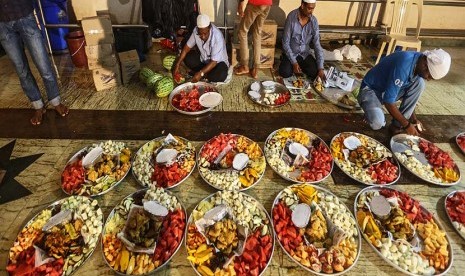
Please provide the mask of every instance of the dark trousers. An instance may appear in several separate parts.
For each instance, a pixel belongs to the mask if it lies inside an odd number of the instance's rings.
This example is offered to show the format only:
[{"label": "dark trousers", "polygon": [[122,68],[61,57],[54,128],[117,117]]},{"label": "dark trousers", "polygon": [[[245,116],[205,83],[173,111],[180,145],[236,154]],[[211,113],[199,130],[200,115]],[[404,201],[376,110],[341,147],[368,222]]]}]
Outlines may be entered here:
[{"label": "dark trousers", "polygon": [[[303,73],[305,74],[312,80],[316,78],[318,71],[318,70],[315,58],[311,55],[309,54],[304,60],[300,55],[297,57],[297,61]],[[291,62],[285,54],[282,54],[281,58],[281,62],[279,68],[279,73],[281,77],[286,78],[290,77],[294,74],[293,69],[292,63]]]},{"label": "dark trousers", "polygon": [[[211,82],[223,82],[226,80],[228,73],[228,67],[225,62],[220,62],[209,72],[205,76],[206,79]],[[184,60],[185,65],[191,70],[196,73],[198,72],[207,65],[200,61],[200,53],[197,51],[191,50],[186,56]]]}]

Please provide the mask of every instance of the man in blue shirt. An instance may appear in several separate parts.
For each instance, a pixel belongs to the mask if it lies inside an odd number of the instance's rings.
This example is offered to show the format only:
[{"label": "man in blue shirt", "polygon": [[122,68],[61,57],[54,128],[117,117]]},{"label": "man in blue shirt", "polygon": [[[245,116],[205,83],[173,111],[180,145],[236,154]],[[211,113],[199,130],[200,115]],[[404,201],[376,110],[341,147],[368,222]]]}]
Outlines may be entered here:
[{"label": "man in blue shirt", "polygon": [[[179,73],[179,66],[183,61],[188,68],[193,71],[193,77],[190,82],[197,82],[204,78],[212,82],[223,82],[227,77],[229,64],[224,37],[219,29],[211,23],[209,17],[202,14],[197,17],[197,26],[188,40],[175,64],[173,68],[173,75]],[[198,51],[190,51],[197,45]]]},{"label": "man in blue shirt", "polygon": [[[283,50],[279,71],[280,75],[284,78],[290,77],[294,74],[301,74],[302,72],[312,79],[315,79],[318,75],[324,82],[326,79],[323,66],[324,60],[324,56],[320,41],[319,27],[317,19],[312,14],[316,6],[316,0],[302,0],[299,8],[290,12],[285,22],[283,40],[282,38]],[[310,54],[311,44],[313,45],[315,57]]]},{"label": "man in blue shirt", "polygon": [[[389,128],[392,135],[405,131],[409,135],[419,135],[423,130],[422,126],[415,115],[415,108],[421,94],[424,90],[425,84],[424,80],[439,79],[445,76],[448,72],[450,67],[451,59],[450,55],[442,49],[436,49],[431,51],[425,51],[424,53],[407,51],[396,52],[382,59],[381,62],[371,69],[366,75],[363,80],[358,98],[359,103],[365,113],[365,117],[372,129],[377,130],[385,126],[385,117],[382,108],[383,105],[393,118],[392,122]],[[396,103],[399,99],[401,102],[399,109]]]}]

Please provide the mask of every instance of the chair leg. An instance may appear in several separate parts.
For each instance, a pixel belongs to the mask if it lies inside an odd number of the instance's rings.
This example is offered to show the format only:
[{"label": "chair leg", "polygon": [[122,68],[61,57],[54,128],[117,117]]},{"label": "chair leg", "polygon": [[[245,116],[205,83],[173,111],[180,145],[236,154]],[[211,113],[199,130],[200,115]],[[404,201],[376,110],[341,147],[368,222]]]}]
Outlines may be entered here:
[{"label": "chair leg", "polygon": [[375,63],[375,65],[378,64],[378,63],[380,60],[386,45],[386,42],[382,42],[382,45],[381,45],[379,53],[377,59]]},{"label": "chair leg", "polygon": [[386,56],[392,53],[393,51],[394,49],[395,51],[395,39],[391,39],[389,42],[389,44],[386,54]]}]

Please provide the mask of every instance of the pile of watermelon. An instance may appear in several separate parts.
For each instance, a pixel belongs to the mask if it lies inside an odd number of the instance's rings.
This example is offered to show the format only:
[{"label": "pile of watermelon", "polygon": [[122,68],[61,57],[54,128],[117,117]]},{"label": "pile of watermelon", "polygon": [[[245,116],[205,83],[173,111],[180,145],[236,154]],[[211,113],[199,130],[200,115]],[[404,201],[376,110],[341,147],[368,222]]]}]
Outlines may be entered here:
[{"label": "pile of watermelon", "polygon": [[140,70],[139,76],[141,81],[145,83],[150,90],[155,92],[158,97],[165,97],[169,95],[174,88],[174,83],[172,78],[152,71],[150,68],[144,67]]}]

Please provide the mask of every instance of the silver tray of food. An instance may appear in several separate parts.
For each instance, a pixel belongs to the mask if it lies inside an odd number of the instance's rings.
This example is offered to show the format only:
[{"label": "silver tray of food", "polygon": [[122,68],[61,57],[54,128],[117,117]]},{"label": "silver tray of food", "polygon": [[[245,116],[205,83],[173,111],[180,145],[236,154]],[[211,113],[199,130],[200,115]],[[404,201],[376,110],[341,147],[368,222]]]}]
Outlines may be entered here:
[{"label": "silver tray of food", "polygon": [[266,159],[271,168],[282,177],[287,180],[300,183],[317,183],[322,181],[329,177],[334,167],[334,163],[329,148],[325,142],[316,135],[306,130],[295,128],[281,128],[271,133],[266,139],[264,149]]},{"label": "silver tray of food", "polygon": [[36,215],[22,228],[9,252],[8,264],[5,270],[12,275],[22,275],[26,271],[33,275],[66,275],[70,275],[77,271],[92,254],[96,247],[103,227],[103,215],[96,199],[80,196],[72,196],[57,201],[45,208]]},{"label": "silver tray of food", "polygon": [[99,196],[108,192],[121,183],[128,173],[131,167],[131,150],[127,148],[124,142],[108,140],[82,149],[75,154],[67,163],[61,175],[61,187],[64,192],[69,195]]},{"label": "silver tray of food", "polygon": [[158,137],[146,143],[138,150],[133,159],[132,166],[132,172],[134,177],[140,185],[147,187],[153,184],[158,187],[162,187],[167,189],[176,187],[186,180],[192,173],[195,168],[195,148],[193,144],[185,138],[169,134],[169,135]]},{"label": "silver tray of food", "polygon": [[271,228],[270,218],[265,208],[253,197],[244,193],[236,191],[218,191],[199,202],[189,217],[185,240],[185,245],[189,262],[197,275],[262,275],[271,262],[275,243],[274,233]]},{"label": "silver tray of food", "polygon": [[444,204],[445,210],[448,218],[450,222],[459,235],[465,240],[465,190],[458,190],[450,193],[446,196]]},{"label": "silver tray of food", "polygon": [[366,185],[391,185],[398,181],[400,177],[400,166],[389,149],[378,141],[366,135],[354,132],[343,132],[334,136],[330,143],[331,152],[336,164],[346,175],[359,182]]},{"label": "silver tray of food", "polygon": [[241,191],[246,190],[254,186],[260,181],[264,174],[266,166],[266,161],[262,150],[258,144],[245,136],[236,134],[224,134],[222,133],[205,142],[199,151],[197,157],[197,164],[199,172],[203,180],[213,187],[220,190],[237,190]]},{"label": "silver tray of food", "polygon": [[459,133],[456,137],[456,142],[458,146],[459,147],[463,154],[465,154],[465,132],[461,132],[463,133]]},{"label": "silver tray of food", "polygon": [[449,154],[438,147],[433,143],[423,138],[404,134],[399,134],[392,137],[390,142],[392,151],[399,162],[412,173],[425,181],[436,185],[445,186],[457,185],[460,182],[461,176],[459,168]]},{"label": "silver tray of food", "polygon": [[291,98],[291,95],[288,89],[283,85],[279,83],[272,81],[255,81],[249,86],[249,90],[247,93],[248,97],[254,102],[262,106],[270,107],[274,108],[283,106],[289,103]]},{"label": "silver tray of food", "polygon": [[171,92],[169,97],[169,101],[172,107],[177,111],[183,114],[190,115],[198,115],[206,113],[210,111],[221,103],[223,98],[219,93],[215,85],[208,83],[204,82],[200,82],[194,83],[189,82],[178,86]]},{"label": "silver tray of food", "polygon": [[318,186],[309,184],[294,184],[281,191],[275,198],[271,212],[273,225],[277,239],[283,250],[291,259],[307,271],[319,275],[340,275],[346,273],[355,266],[360,256],[361,248],[361,240],[356,221],[349,208],[339,200],[339,198],[328,190]]},{"label": "silver tray of food", "polygon": [[179,199],[169,191],[162,188],[153,187],[140,190],[126,197],[112,210],[107,219],[102,234],[102,252],[106,263],[117,275],[147,275],[152,274],[167,265],[180,248],[185,234],[187,214]]},{"label": "silver tray of food", "polygon": [[378,255],[390,265],[403,273],[410,275],[446,275],[452,266],[453,260],[453,253],[450,240],[440,222],[416,200],[406,193],[389,187],[378,187],[366,187],[357,194],[354,204],[354,210],[357,220],[357,224],[366,241]]}]

